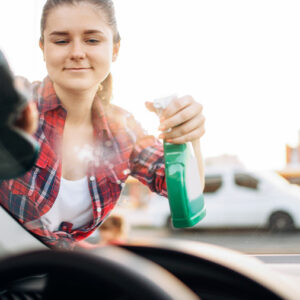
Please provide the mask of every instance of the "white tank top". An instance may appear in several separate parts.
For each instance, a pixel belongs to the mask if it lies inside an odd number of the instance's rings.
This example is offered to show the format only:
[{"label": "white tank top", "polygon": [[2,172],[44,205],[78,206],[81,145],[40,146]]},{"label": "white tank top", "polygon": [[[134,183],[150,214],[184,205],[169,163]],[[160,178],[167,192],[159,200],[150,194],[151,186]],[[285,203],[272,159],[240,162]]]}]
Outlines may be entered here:
[{"label": "white tank top", "polygon": [[62,222],[68,222],[73,224],[72,230],[87,224],[93,219],[93,213],[91,196],[90,196],[87,177],[78,180],[72,181],[61,178],[61,182],[59,192],[57,197],[53,205],[49,211],[41,217],[41,220],[48,230],[52,232],[57,231],[59,227]]}]

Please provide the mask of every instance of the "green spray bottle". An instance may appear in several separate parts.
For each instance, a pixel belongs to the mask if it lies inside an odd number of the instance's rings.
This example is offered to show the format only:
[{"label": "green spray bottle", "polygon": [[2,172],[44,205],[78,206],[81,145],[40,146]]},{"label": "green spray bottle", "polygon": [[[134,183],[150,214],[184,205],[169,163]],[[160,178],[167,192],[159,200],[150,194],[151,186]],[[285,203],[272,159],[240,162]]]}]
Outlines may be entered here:
[{"label": "green spray bottle", "polygon": [[[175,228],[179,228],[192,227],[204,218],[206,214],[204,199],[202,192],[201,181],[198,167],[198,163],[191,142],[183,144],[173,144],[164,141],[163,145],[164,149],[165,169],[168,197],[170,207],[172,223]],[[175,96],[168,97],[154,100],[153,104],[159,116],[164,108],[165,109],[170,102]]]}]

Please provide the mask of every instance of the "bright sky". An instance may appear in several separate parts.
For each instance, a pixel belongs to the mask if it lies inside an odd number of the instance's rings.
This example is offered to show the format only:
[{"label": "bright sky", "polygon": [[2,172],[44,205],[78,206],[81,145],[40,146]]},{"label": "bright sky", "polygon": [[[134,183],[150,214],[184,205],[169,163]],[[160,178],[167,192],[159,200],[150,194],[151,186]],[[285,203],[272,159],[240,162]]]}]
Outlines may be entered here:
[{"label": "bright sky", "polygon": [[[286,143],[297,145],[300,125],[300,2],[296,0],[209,0],[115,0],[119,28],[122,38],[122,44],[119,59],[113,66],[114,84],[114,102],[132,112],[149,132],[157,134],[158,121],[155,116],[144,108],[145,101],[175,93],[193,95],[196,100],[203,103],[206,120],[206,134],[202,141],[203,152],[205,157],[227,154],[237,155],[248,167],[258,169],[277,169],[284,166]],[[45,0],[1,0],[0,5],[0,46],[5,52],[15,73],[26,77],[31,80],[41,80],[46,74],[43,60],[38,46],[40,13]]]}]

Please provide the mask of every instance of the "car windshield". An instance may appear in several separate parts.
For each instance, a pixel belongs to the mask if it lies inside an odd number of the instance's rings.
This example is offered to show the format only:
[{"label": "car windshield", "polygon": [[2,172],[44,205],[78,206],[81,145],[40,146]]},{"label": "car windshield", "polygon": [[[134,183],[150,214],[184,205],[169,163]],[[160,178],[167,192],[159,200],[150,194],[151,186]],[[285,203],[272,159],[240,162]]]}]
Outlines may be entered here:
[{"label": "car windshield", "polygon": [[[2,92],[0,104],[0,154],[5,170],[0,181],[0,203],[23,226],[48,245],[64,247],[71,242],[86,247],[95,247],[107,243],[115,244],[148,238],[181,239],[206,242],[238,250],[246,254],[299,253],[300,205],[300,189],[295,189],[295,185],[300,185],[300,169],[299,84],[300,78],[299,1],[261,1],[144,0],[114,0],[116,25],[113,18],[107,23],[111,12],[92,3],[84,6],[79,0],[73,6],[66,1],[56,7],[55,1],[27,0],[12,0],[0,2],[0,48],[8,63],[15,80],[10,88],[17,89],[26,102],[12,104]],[[162,135],[171,136],[170,145],[179,136],[184,136],[193,148],[198,140],[205,167],[204,175],[206,181],[202,191],[201,175],[197,177],[197,163],[183,175],[187,189],[196,189],[187,195],[191,204],[195,198],[203,196],[206,212],[190,229],[174,228],[175,212],[167,197],[165,175],[166,147],[164,154]],[[166,120],[154,106],[154,100],[170,96],[169,118],[176,115],[171,131],[159,126]],[[28,166],[19,157],[28,158],[31,154],[34,164]],[[6,90],[9,86],[5,82],[1,74],[0,88]],[[49,5],[41,22],[43,7],[47,1]],[[33,117],[37,117],[37,124],[30,125]],[[24,169],[19,170],[16,163],[22,163]],[[10,229],[0,221],[2,230]],[[195,135],[184,135],[185,131]],[[172,181],[173,189],[178,185]],[[196,186],[190,182],[196,179]]]}]

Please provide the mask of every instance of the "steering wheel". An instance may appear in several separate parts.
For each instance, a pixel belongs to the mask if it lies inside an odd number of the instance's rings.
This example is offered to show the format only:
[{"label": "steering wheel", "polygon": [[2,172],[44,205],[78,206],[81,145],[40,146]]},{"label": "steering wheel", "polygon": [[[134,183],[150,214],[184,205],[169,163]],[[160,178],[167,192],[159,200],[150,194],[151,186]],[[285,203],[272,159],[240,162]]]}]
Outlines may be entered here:
[{"label": "steering wheel", "polygon": [[185,284],[203,300],[233,300],[268,299],[272,300],[289,299],[299,299],[299,290],[295,290],[295,287],[284,280],[279,275],[265,267],[265,265],[256,259],[241,254],[241,253],[221,247],[198,242],[178,241],[149,240],[144,243],[140,241],[132,244],[122,245],[123,248],[152,261],[158,264],[173,274]]},{"label": "steering wheel", "polygon": [[[0,260],[0,295],[10,296],[21,292],[25,293],[28,288],[28,284],[31,284],[31,291],[35,285],[35,293],[44,299],[107,299],[111,300],[116,299],[138,299],[151,300],[155,299],[164,300],[194,300],[199,299],[197,296],[175,277],[159,266],[126,250],[115,247],[105,247],[98,249],[93,253],[82,252],[76,251],[72,252],[59,250],[41,250],[25,254],[17,255]],[[41,299],[33,297],[29,299]]]}]

